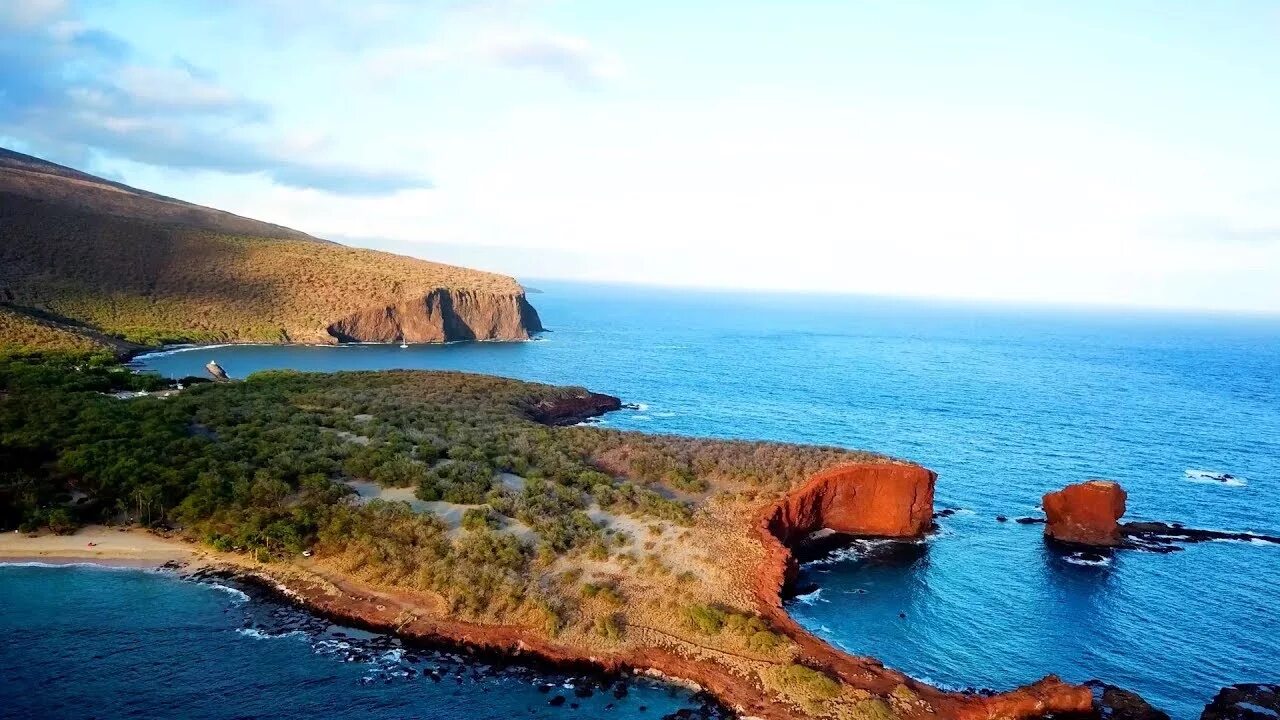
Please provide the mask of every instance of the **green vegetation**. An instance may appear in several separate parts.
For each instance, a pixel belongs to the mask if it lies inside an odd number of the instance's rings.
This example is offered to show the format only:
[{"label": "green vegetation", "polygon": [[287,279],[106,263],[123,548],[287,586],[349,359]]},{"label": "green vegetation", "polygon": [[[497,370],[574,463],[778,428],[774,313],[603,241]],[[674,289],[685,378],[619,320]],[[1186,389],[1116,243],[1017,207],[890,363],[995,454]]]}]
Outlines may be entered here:
[{"label": "green vegetation", "polygon": [[92,352],[107,349],[104,345],[86,335],[75,332],[38,319],[10,308],[0,305],[0,351],[15,353],[48,351],[79,352]]},{"label": "green vegetation", "polygon": [[767,623],[757,615],[738,612],[704,604],[696,604],[685,607],[683,611],[686,622],[690,627],[705,635],[719,635],[723,632],[736,639],[743,646],[751,650],[762,653],[770,653],[786,644],[785,637],[771,631]]},{"label": "green vegetation", "polygon": [[[527,419],[526,408],[573,392],[563,388],[450,372],[259,373],[242,382],[195,384],[180,392],[118,400],[108,392],[165,390],[170,384],[157,376],[133,373],[105,354],[47,353],[0,356],[0,528],[68,532],[84,522],[110,522],[173,527],[220,550],[245,552],[268,562],[310,550],[360,579],[441,593],[457,613],[498,615],[513,613],[559,629],[565,609],[536,582],[537,572],[569,553],[604,561],[627,542],[626,534],[602,530],[585,512],[595,502],[611,512],[680,524],[691,523],[691,508],[660,482],[632,477],[623,456],[652,458],[663,452],[716,478],[785,477],[827,459],[831,451],[770,444],[704,441],[584,428],[550,428]],[[475,505],[462,518],[467,532],[452,538],[442,521],[397,502],[357,502],[347,481],[363,477],[388,487],[413,487],[416,497]],[[768,652],[781,640],[757,617],[703,606],[690,614],[694,625],[758,652]],[[629,550],[614,556],[640,576],[673,575],[659,557]],[[582,599],[611,608],[623,605],[617,587],[602,584]],[[537,536],[532,543],[504,530],[503,517],[520,521]],[[622,618],[598,620],[603,637],[619,637]],[[523,488],[497,480],[506,471],[524,477]]]},{"label": "green vegetation", "polygon": [[810,714],[815,715],[822,714],[825,703],[841,696],[841,686],[838,681],[819,671],[797,663],[788,663],[769,667],[760,673],[761,679],[767,689],[784,696]]}]

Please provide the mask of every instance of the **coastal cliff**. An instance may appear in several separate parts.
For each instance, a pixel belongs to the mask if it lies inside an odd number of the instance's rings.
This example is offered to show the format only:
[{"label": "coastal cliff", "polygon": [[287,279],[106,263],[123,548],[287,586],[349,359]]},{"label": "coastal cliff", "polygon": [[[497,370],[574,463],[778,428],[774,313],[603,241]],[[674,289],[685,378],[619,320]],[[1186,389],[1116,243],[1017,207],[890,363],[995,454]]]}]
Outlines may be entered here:
[{"label": "coastal cliff", "polygon": [[525,340],[543,328],[521,285],[511,277],[329,242],[291,229],[149,193],[25,155],[0,149],[0,305],[24,321],[0,324],[0,346],[29,345],[37,330],[50,327],[85,338],[85,343],[106,346],[122,341],[142,345],[182,342],[334,343],[339,342],[442,342],[458,340]]},{"label": "coastal cliff", "polygon": [[806,661],[848,682],[877,693],[902,694],[904,687],[937,717],[976,720],[994,718],[1034,718],[1057,714],[1092,714],[1094,697],[1088,687],[1066,683],[1052,675],[1026,686],[998,694],[955,693],[943,691],[885,667],[877,660],[846,654],[809,633],[791,618],[782,605],[782,592],[797,570],[791,548],[821,528],[854,535],[919,540],[931,528],[936,472],[914,464],[877,462],[842,465],[818,474],[763,510],[756,524],[756,535],[766,552],[754,588],[760,612],[799,644]]},{"label": "coastal cliff", "polygon": [[543,329],[538,315],[523,293],[501,294],[439,288],[421,297],[381,307],[372,307],[356,312],[329,325],[326,330],[330,336],[339,342],[388,342],[431,343],[461,340],[507,340],[528,339],[532,334]]}]

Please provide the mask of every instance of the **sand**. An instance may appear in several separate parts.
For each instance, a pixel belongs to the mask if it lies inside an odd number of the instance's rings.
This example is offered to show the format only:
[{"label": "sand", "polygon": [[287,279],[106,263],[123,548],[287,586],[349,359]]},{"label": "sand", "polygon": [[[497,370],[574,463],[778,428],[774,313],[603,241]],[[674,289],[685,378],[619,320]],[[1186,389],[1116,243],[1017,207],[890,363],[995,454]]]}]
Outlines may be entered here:
[{"label": "sand", "polygon": [[46,533],[33,537],[11,531],[0,534],[0,562],[93,563],[107,565],[137,567],[157,567],[169,561],[185,562],[192,559],[195,551],[188,545],[178,540],[169,540],[139,529],[126,529],[101,526],[88,526],[71,535],[57,535]]}]

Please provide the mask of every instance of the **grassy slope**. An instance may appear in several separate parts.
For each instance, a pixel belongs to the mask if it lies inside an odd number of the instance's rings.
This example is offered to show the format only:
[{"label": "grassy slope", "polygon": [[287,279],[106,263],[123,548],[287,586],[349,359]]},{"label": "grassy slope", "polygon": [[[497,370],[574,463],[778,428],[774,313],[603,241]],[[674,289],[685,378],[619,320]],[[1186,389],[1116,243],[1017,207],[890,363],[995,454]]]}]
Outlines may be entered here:
[{"label": "grassy slope", "polygon": [[[324,341],[327,324],[366,307],[386,305],[440,288],[506,296],[523,292],[518,283],[509,277],[326,242],[289,229],[147,193],[32,158],[0,149],[0,300],[15,309],[32,308],[143,344],[165,341]],[[18,342],[6,332],[0,332],[0,345]]]}]

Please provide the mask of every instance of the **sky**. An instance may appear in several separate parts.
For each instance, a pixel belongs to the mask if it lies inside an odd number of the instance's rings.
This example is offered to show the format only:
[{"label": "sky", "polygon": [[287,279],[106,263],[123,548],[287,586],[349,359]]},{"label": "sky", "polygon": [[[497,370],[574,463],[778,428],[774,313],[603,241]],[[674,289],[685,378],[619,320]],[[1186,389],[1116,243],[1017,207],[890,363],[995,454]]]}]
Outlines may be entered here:
[{"label": "sky", "polygon": [[7,0],[0,2],[0,144],[143,188],[353,244],[533,278],[559,278],[687,286],[1280,313],[1280,2],[1095,0],[1072,2],[753,1],[469,0],[426,2],[318,0],[123,1]]}]

